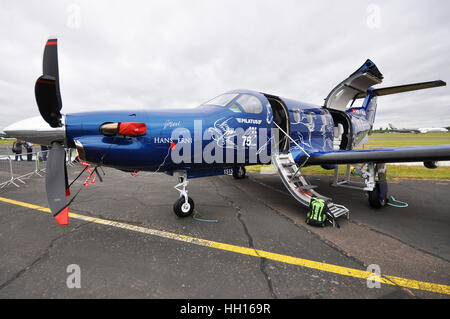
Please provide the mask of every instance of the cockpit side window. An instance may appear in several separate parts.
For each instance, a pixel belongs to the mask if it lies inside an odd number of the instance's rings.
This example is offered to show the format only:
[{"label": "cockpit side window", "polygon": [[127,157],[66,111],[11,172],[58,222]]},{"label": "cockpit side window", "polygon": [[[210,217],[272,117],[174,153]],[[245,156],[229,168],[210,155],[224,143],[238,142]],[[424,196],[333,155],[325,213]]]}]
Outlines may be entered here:
[{"label": "cockpit side window", "polygon": [[231,104],[233,105],[229,107],[230,110],[236,113],[241,113],[241,111],[239,107],[235,104]]},{"label": "cockpit side window", "polygon": [[258,98],[254,96],[247,94],[243,94],[235,101],[242,107],[245,112],[249,113],[258,114],[262,112],[263,108],[262,104]]},{"label": "cockpit side window", "polygon": [[213,105],[225,107],[227,105],[235,98],[240,94],[232,93],[226,93],[221,95],[220,95],[209,101],[203,104],[204,105]]}]

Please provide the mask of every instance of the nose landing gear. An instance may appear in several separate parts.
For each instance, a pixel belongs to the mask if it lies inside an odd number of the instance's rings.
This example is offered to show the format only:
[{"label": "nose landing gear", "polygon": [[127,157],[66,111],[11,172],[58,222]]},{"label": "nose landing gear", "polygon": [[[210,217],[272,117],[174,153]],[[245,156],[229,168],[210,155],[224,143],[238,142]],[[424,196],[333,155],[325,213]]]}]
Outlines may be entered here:
[{"label": "nose landing gear", "polygon": [[244,166],[241,166],[233,168],[233,177],[236,179],[244,179],[246,176],[246,170]]},{"label": "nose landing gear", "polygon": [[194,208],[194,203],[192,199],[193,198],[188,197],[187,203],[185,197],[180,197],[174,204],[173,208],[176,215],[180,217],[186,217],[190,216],[193,212]]},{"label": "nose landing gear", "polygon": [[176,215],[180,217],[188,217],[193,213],[194,209],[194,202],[192,198],[188,197],[188,192],[187,187],[189,182],[188,182],[186,170],[182,172],[179,172],[179,183],[174,187],[180,194],[180,198],[175,201],[173,208]]}]

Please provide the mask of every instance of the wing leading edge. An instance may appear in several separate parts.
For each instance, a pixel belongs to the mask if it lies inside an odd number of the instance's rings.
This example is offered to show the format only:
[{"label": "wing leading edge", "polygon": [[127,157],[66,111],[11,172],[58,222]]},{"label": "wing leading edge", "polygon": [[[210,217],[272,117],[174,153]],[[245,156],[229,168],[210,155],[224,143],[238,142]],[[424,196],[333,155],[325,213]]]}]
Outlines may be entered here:
[{"label": "wing leading edge", "polygon": [[[450,145],[441,145],[437,146],[408,147],[400,148],[391,148],[360,150],[348,150],[328,152],[321,152],[311,153],[306,165],[340,164],[345,164],[366,163],[370,162],[377,163],[415,162],[428,161],[437,161],[450,160]],[[304,155],[302,152],[298,152],[294,159],[297,162],[304,162]]]}]

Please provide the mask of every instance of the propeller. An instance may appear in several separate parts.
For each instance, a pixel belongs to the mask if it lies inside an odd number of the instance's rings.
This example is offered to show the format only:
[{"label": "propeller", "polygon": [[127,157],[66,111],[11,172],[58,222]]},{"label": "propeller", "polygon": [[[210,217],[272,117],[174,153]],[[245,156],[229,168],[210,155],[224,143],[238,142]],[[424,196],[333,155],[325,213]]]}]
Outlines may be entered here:
[{"label": "propeller", "polygon": [[[63,127],[61,110],[62,104],[60,93],[57,48],[57,38],[51,38],[46,42],[43,59],[43,75],[38,78],[35,85],[35,97],[41,116],[52,128]],[[68,225],[68,214],[69,208],[66,197],[70,195],[67,173],[66,162],[66,153],[62,144],[65,139],[52,141],[46,168],[46,179],[45,181],[48,204],[53,215],[59,224],[64,225]]]}]

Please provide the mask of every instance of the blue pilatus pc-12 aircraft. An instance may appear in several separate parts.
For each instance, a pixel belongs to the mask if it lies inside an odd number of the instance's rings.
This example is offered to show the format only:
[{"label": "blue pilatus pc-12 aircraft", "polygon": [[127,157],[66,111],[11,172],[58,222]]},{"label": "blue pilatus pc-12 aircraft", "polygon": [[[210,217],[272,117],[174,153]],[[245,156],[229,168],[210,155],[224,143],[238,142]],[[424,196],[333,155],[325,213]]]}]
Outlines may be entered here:
[{"label": "blue pilatus pc-12 aircraft", "polygon": [[305,206],[309,206],[313,198],[324,199],[333,217],[348,216],[347,208],[318,193],[315,185],[311,185],[301,171],[304,166],[319,165],[327,169],[336,169],[338,164],[353,164],[362,179],[362,189],[368,193],[370,207],[382,208],[387,202],[386,163],[422,161],[429,168],[435,168],[437,161],[450,160],[450,145],[423,147],[388,148],[380,149],[354,149],[365,144],[374,123],[379,96],[442,86],[447,85],[442,80],[383,88],[372,88],[382,82],[383,76],[372,61],[368,60],[358,69],[333,89],[325,99],[324,105],[315,105],[264,93],[241,89],[227,92],[195,108],[187,109],[132,109],[127,107],[120,111],[97,111],[62,115],[57,52],[57,39],[49,39],[45,47],[43,61],[43,75],[38,78],[35,87],[35,97],[41,116],[14,123],[4,130],[8,135],[38,144],[51,146],[46,169],[46,190],[49,206],[58,223],[67,225],[70,200],[70,192],[66,166],[66,148],[76,148],[81,161],[91,164],[92,172],[98,172],[97,168],[102,166],[114,168],[128,172],[147,171],[159,172],[177,176],[179,196],[174,205],[174,212],[181,217],[189,216],[194,211],[194,203],[187,193],[188,179],[223,174],[228,174],[238,178],[245,177],[245,166],[273,163],[283,183],[295,199]]}]

